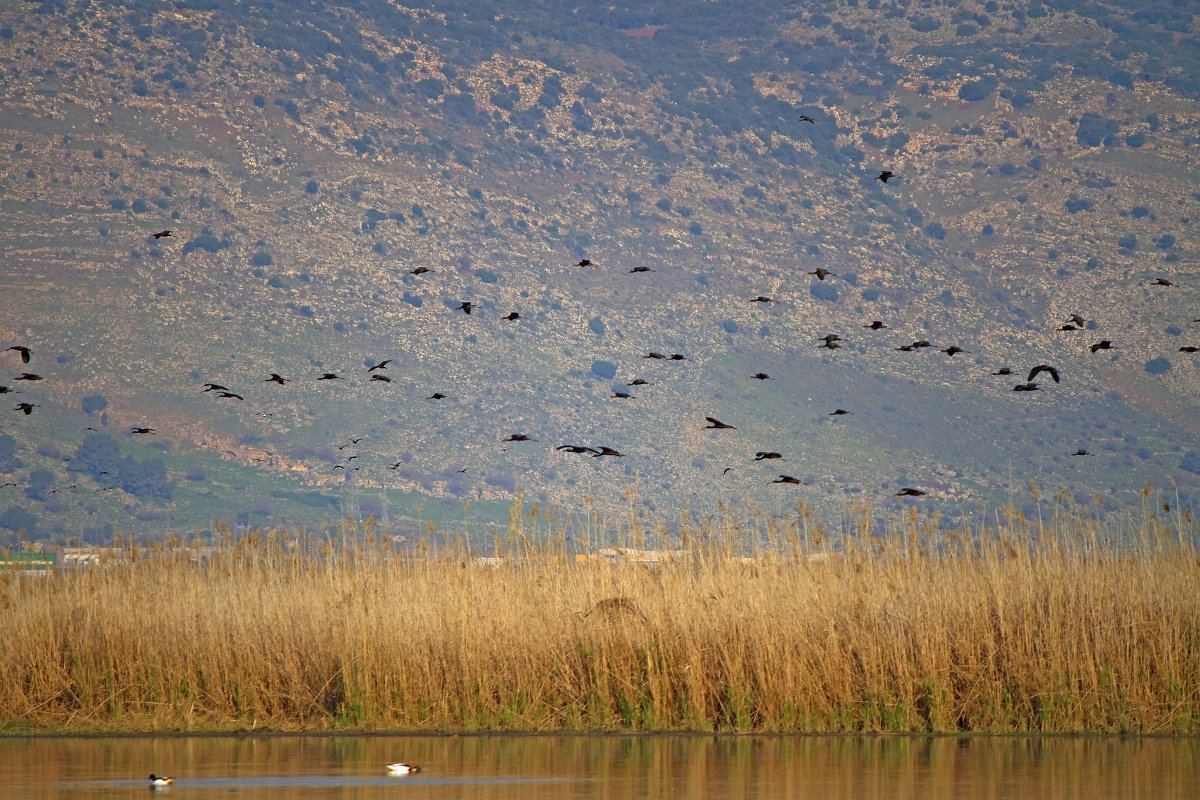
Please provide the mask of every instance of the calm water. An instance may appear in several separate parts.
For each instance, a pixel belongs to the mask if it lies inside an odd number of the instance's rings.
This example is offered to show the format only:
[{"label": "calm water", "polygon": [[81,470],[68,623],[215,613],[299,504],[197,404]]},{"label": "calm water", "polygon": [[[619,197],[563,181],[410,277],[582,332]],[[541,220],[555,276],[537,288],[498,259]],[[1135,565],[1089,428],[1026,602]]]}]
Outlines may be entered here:
[{"label": "calm water", "polygon": [[[1200,797],[1200,740],[1033,738],[867,738],[851,737],[557,736],[424,737],[326,736],[318,737],[213,737],[0,739],[0,797],[7,798],[174,798],[470,798],[480,800],[566,798],[805,798],[836,800],[969,798],[973,800],[1077,800],[1081,798],[1142,798],[1192,800]],[[383,765],[396,760],[420,764],[424,770],[415,776],[389,777]],[[149,772],[174,776],[176,784],[154,792],[147,787]]]}]

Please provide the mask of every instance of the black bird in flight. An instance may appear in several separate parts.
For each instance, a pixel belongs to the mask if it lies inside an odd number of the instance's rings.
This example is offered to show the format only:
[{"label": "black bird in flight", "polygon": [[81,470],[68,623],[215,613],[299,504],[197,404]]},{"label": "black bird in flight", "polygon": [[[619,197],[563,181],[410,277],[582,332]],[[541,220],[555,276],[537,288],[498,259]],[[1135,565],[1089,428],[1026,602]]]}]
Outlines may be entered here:
[{"label": "black bird in flight", "polygon": [[885,184],[892,178],[897,177],[896,173],[890,170],[882,170],[878,176],[877,175],[875,179],[880,181]]},{"label": "black bird in flight", "polygon": [[968,353],[971,351],[966,351],[965,349],[961,348],[956,345],[953,345],[949,347],[939,351],[945,353],[951,357],[958,353]]},{"label": "black bird in flight", "polygon": [[897,351],[910,352],[915,350],[914,345],[903,345],[893,349]]},{"label": "black bird in flight", "polygon": [[826,342],[841,341],[841,337],[837,334],[833,333],[830,333],[818,338],[818,340],[822,340]]},{"label": "black bird in flight", "polygon": [[132,427],[127,435],[142,434],[152,434],[152,435],[157,433],[156,429],[148,427]]},{"label": "black bird in flight", "polygon": [[773,380],[769,374],[762,372],[758,372],[751,376],[752,379],[756,379],[762,381],[769,380]]},{"label": "black bird in flight", "polygon": [[755,456],[754,461],[759,461],[773,459],[786,460],[780,453],[772,451],[758,451]]},{"label": "black bird in flight", "polygon": [[601,446],[598,451],[591,456],[593,458],[605,456],[622,457],[624,456],[624,454],[612,448],[605,446]]},{"label": "black bird in flight", "polygon": [[647,266],[637,266],[628,271],[630,274],[637,273],[642,273],[646,272],[655,271],[653,269]]},{"label": "black bird in flight", "polygon": [[470,315],[473,308],[478,307],[470,301],[465,301],[460,304],[457,310],[462,310],[465,314]]},{"label": "black bird in flight", "polygon": [[818,345],[817,344],[818,348],[837,349],[843,346],[837,343],[842,340],[836,338],[834,339],[827,339],[822,343]]},{"label": "black bird in flight", "polygon": [[831,416],[835,416],[848,415],[853,413],[841,408],[839,408],[827,414]]},{"label": "black bird in flight", "polygon": [[652,351],[646,355],[641,358],[645,359],[664,359],[667,357],[663,354],[655,351]]},{"label": "black bird in flight", "polygon": [[7,386],[0,386],[0,394],[13,393],[20,393],[11,389]]},{"label": "black bird in flight", "polygon": [[875,320],[869,324],[866,324],[861,327],[867,328],[873,330],[878,330],[888,328],[886,324],[879,320]]},{"label": "black bird in flight", "polygon": [[562,445],[555,448],[556,450],[579,454],[584,453],[591,453],[596,454],[599,452],[593,448],[575,445]]},{"label": "black bird in flight", "polygon": [[1149,285],[1162,286],[1176,286],[1178,285],[1164,278],[1158,278]]},{"label": "black bird in flight", "polygon": [[513,311],[515,312],[511,312],[503,317],[501,319],[510,321],[520,319],[520,313]]},{"label": "black bird in flight", "polygon": [[528,437],[526,434],[520,433],[518,434],[513,434],[509,437],[502,441],[509,442],[517,442],[532,441],[536,441],[538,440]]},{"label": "black bird in flight", "polygon": [[216,397],[221,398],[227,398],[231,399],[244,400],[244,397],[236,393],[231,392],[227,391],[222,391],[217,394]]},{"label": "black bird in flight", "polygon": [[774,302],[773,298],[764,295],[760,295],[751,299],[750,302],[765,303],[769,303]]},{"label": "black bird in flight", "polygon": [[318,381],[325,380],[334,380],[341,379],[341,377],[335,373],[330,372],[326,372],[317,378]]},{"label": "black bird in flight", "polygon": [[19,353],[22,363],[30,363],[31,353],[29,348],[25,346],[21,346],[17,345],[6,348],[6,352],[10,350]]},{"label": "black bird in flight", "polygon": [[384,360],[372,366],[368,367],[367,371],[370,372],[381,369],[387,369],[388,365],[392,363],[392,359],[384,359]]},{"label": "black bird in flight", "polygon": [[363,441],[365,437],[354,437],[350,438],[350,443],[353,444],[357,444],[362,441]]},{"label": "black bird in flight", "polygon": [[1040,391],[1039,384],[1035,382],[1027,382],[1029,383],[1018,384],[1013,387],[1013,391],[1018,392],[1025,392]]},{"label": "black bird in flight", "polygon": [[14,381],[18,380],[31,381],[40,381],[44,379],[41,376],[33,373],[23,372],[20,376],[13,378]]},{"label": "black bird in flight", "polygon": [[686,356],[678,353],[674,353],[668,357],[668,360],[677,361],[688,360]]},{"label": "black bird in flight", "polygon": [[916,348],[923,348],[930,347],[931,343],[927,340],[916,340],[912,343],[911,347]]},{"label": "black bird in flight", "polygon": [[583,267],[594,266],[594,262],[587,258],[583,258],[572,266]]},{"label": "black bird in flight", "polygon": [[417,275],[421,275],[426,273],[432,271],[432,269],[424,266],[420,266],[408,272],[410,274]]},{"label": "black bird in flight", "polygon": [[402,462],[398,461],[388,467],[389,470],[393,470],[397,469],[401,466]]},{"label": "black bird in flight", "polygon": [[926,492],[918,489],[907,487],[896,493],[899,496],[917,497],[926,495]]},{"label": "black bird in flight", "polygon": [[1012,369],[1008,367],[1002,367],[997,371],[992,373],[993,376],[1006,376],[1012,374]]},{"label": "black bird in flight", "polygon": [[1058,328],[1058,330],[1067,332],[1072,331],[1079,330],[1079,327],[1071,323],[1065,323]]},{"label": "black bird in flight", "polygon": [[1077,450],[1070,455],[1075,456],[1083,456],[1094,455],[1086,450],[1081,448]]},{"label": "black bird in flight", "polygon": [[377,374],[370,377],[369,382],[392,382],[391,378],[383,374]]},{"label": "black bird in flight", "polygon": [[653,384],[641,378],[638,378],[626,384],[626,386],[632,386],[653,385]]},{"label": "black bird in flight", "polygon": [[636,399],[636,397],[627,392],[614,391],[611,397],[615,398],[628,399]]},{"label": "black bird in flight", "polygon": [[726,424],[712,417],[704,417],[710,424],[705,426],[706,429],[736,429],[735,426]]},{"label": "black bird in flight", "polygon": [[1074,325],[1079,328],[1083,328],[1086,324],[1087,321],[1079,314],[1071,314],[1066,323]]},{"label": "black bird in flight", "polygon": [[222,385],[214,383],[205,383],[202,392],[219,391],[228,391],[228,388]]},{"label": "black bird in flight", "polygon": [[26,402],[22,402],[15,406],[13,410],[22,411],[26,416],[31,415],[33,408],[39,407],[39,404],[30,403]]},{"label": "black bird in flight", "polygon": [[1032,368],[1028,374],[1026,380],[1032,382],[1036,376],[1042,372],[1047,372],[1053,379],[1055,383],[1060,383],[1060,376],[1058,370],[1052,366],[1044,364],[1040,364]]},{"label": "black bird in flight", "polygon": [[814,270],[806,272],[806,274],[817,276],[818,280],[823,280],[828,276],[836,276],[836,274],[824,268],[818,268]]},{"label": "black bird in flight", "polygon": [[1091,345],[1090,348],[1091,352],[1094,353],[1100,350],[1109,350],[1113,349],[1112,342],[1109,340],[1102,340],[1099,342]]},{"label": "black bird in flight", "polygon": [[802,484],[802,481],[790,475],[780,475],[777,479],[773,480],[772,483],[785,484]]},{"label": "black bird in flight", "polygon": [[436,400],[444,399],[448,396],[439,392],[435,392],[425,399],[429,399]]},{"label": "black bird in flight", "polygon": [[801,121],[815,124],[816,120],[812,117],[808,115],[801,115],[798,117],[798,121]]},{"label": "black bird in flight", "polygon": [[1179,352],[1193,353],[1200,352],[1200,347],[1192,346],[1183,346],[1178,349]]},{"label": "black bird in flight", "polygon": [[157,240],[158,239],[174,236],[172,230],[163,230],[152,234],[152,237]]},{"label": "black bird in flight", "polygon": [[274,382],[282,385],[289,381],[289,379],[286,379],[276,373],[271,373],[269,378],[266,379],[262,382]]}]

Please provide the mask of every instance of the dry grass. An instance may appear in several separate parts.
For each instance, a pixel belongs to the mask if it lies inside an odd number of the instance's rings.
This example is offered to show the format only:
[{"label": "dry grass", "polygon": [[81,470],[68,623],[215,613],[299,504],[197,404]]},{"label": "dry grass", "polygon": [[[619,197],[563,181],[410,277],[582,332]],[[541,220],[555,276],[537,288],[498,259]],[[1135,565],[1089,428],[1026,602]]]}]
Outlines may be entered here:
[{"label": "dry grass", "polygon": [[[7,729],[286,729],[877,731],[1052,731],[1200,732],[1200,570],[1192,521],[1148,516],[1129,532],[1114,531],[1077,516],[1060,516],[1044,526],[1008,518],[989,530],[943,535],[927,520],[908,516],[879,538],[867,523],[832,542],[801,513],[791,520],[681,526],[671,539],[683,557],[654,565],[607,561],[575,562],[563,536],[514,528],[496,547],[507,557],[502,565],[477,563],[462,548],[396,548],[366,526],[343,547],[300,541],[285,531],[261,532],[198,557],[184,545],[126,549],[110,564],[43,578],[0,576],[0,714]],[[622,534],[633,545],[649,536],[635,519]],[[763,542],[747,551],[736,544],[750,539]]]}]

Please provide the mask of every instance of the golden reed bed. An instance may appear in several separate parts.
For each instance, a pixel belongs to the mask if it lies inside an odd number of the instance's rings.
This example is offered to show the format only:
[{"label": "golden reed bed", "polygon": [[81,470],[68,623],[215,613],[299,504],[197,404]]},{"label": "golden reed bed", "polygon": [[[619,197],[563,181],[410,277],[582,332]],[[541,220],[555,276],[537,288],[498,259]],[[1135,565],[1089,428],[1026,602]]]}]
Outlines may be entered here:
[{"label": "golden reed bed", "polygon": [[[124,547],[102,565],[40,578],[8,572],[0,577],[0,727],[9,730],[135,730],[328,729],[569,731],[582,730],[1057,732],[1200,733],[1200,571],[1191,519],[1150,515],[1129,531],[1117,532],[1076,516],[1038,525],[1011,518],[987,530],[945,535],[915,517],[901,518],[883,538],[852,530],[832,543],[805,519],[679,528],[673,538],[672,559],[649,564],[622,559],[579,559],[562,536],[514,528],[496,544],[504,563],[477,561],[461,547],[399,549],[368,524],[337,545],[301,540],[285,531],[263,532],[209,551],[178,544],[146,549]],[[635,523],[621,535],[643,545],[645,535]],[[748,550],[738,544],[750,536],[764,543]]]}]

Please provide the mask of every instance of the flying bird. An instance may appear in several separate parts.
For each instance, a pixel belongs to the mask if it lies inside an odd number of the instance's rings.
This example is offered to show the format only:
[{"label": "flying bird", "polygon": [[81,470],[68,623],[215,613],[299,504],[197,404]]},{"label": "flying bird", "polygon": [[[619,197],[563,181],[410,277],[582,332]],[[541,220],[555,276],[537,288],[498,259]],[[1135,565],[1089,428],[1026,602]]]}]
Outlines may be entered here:
[{"label": "flying bird", "polygon": [[594,262],[586,258],[584,258],[577,262],[572,266],[582,267],[595,266]]},{"label": "flying bird", "polygon": [[897,174],[890,170],[882,170],[878,176],[877,175],[875,179],[880,181],[886,184],[888,180],[892,178],[897,177]]},{"label": "flying bird", "polygon": [[24,402],[20,402],[13,410],[22,411],[26,416],[31,415],[33,409],[40,406],[37,404]]},{"label": "flying bird", "polygon": [[1091,352],[1094,353],[1100,350],[1109,350],[1113,349],[1112,342],[1109,340],[1102,340],[1099,342],[1091,345],[1090,348]]},{"label": "flying bird", "polygon": [[391,362],[392,364],[392,359],[386,359],[372,366],[368,367],[367,371],[370,372],[381,369],[386,369]]},{"label": "flying bird", "polygon": [[1040,364],[1032,368],[1028,374],[1026,380],[1032,382],[1036,376],[1042,372],[1047,372],[1053,379],[1055,383],[1060,383],[1060,376],[1058,370],[1052,366],[1044,364]]},{"label": "flying bird", "polygon": [[222,385],[214,383],[205,383],[202,392],[219,391],[228,391],[228,388]]},{"label": "flying bird", "polygon": [[1169,280],[1162,278],[1158,278],[1149,285],[1164,286],[1178,286]]},{"label": "flying bird", "polygon": [[40,381],[44,379],[41,376],[33,373],[24,372],[19,376],[14,378],[11,380]]},{"label": "flying bird", "polygon": [[802,481],[790,475],[781,475],[776,479],[771,481],[772,483],[783,484],[802,484]]},{"label": "flying bird", "polygon": [[370,377],[369,382],[392,382],[391,378],[383,374],[377,374]]},{"label": "flying bird", "polygon": [[656,271],[651,268],[647,266],[637,266],[628,271],[630,274],[637,273],[643,273],[645,272]]},{"label": "flying bird", "polygon": [[315,380],[321,381],[322,380],[334,380],[341,379],[341,377],[335,373],[329,372],[325,372]]},{"label": "flying bird", "polygon": [[597,454],[600,452],[593,448],[584,446],[572,445],[562,445],[555,448],[556,450],[579,454],[582,453],[590,453]]},{"label": "flying bird", "polygon": [[653,385],[653,384],[641,378],[638,378],[626,384],[626,386],[632,386]]},{"label": "flying bird", "polygon": [[704,417],[710,424],[705,426],[706,429],[736,429],[735,426],[726,424],[713,417]]},{"label": "flying bird", "polygon": [[865,324],[861,327],[867,328],[873,330],[878,330],[888,328],[886,324],[879,320],[875,320],[869,324]]},{"label": "flying bird", "polygon": [[1039,384],[1035,382],[1029,382],[1027,383],[1018,384],[1013,387],[1013,391],[1018,392],[1025,392],[1040,391]]},{"label": "flying bird", "polygon": [[465,314],[470,315],[473,308],[479,307],[469,301],[463,301],[457,308],[457,310],[462,310]]},{"label": "flying bird", "polygon": [[896,493],[899,496],[917,497],[926,495],[926,492],[918,489],[907,487]]},{"label": "flying bird", "polygon": [[827,414],[831,416],[835,416],[848,415],[853,413],[841,408],[839,408]]},{"label": "flying bird", "polygon": [[964,349],[955,345],[949,347],[939,351],[945,353],[951,357],[958,353],[967,353],[971,352]]},{"label": "flying bird", "polygon": [[998,371],[991,373],[994,376],[1006,376],[1012,374],[1012,369],[1008,367],[1001,367]]},{"label": "flying bird", "polygon": [[421,275],[426,273],[432,271],[432,269],[424,266],[420,266],[408,272],[410,274],[417,275]]},{"label": "flying bird", "polygon": [[155,240],[163,238],[172,237],[173,233],[172,230],[161,230],[163,231],[156,232],[151,235]]},{"label": "flying bird", "polygon": [[31,354],[30,347],[16,345],[6,348],[6,352],[10,350],[19,353],[22,363],[30,363]]},{"label": "flying bird", "polygon": [[1086,450],[1081,448],[1072,453],[1071,452],[1071,456],[1083,456],[1094,455]]},{"label": "flying bird", "polygon": [[815,124],[816,120],[812,117],[808,115],[801,115],[798,117],[798,121],[801,121]]},{"label": "flying bird", "polygon": [[227,391],[217,393],[216,397],[221,398],[227,398],[231,399],[244,400],[244,397],[236,393],[231,392]]},{"label": "flying bird", "polygon": [[594,458],[606,456],[623,457],[624,454],[612,448],[605,446],[601,446],[598,451],[594,453],[591,457]]},{"label": "flying bird", "polygon": [[636,397],[627,392],[614,391],[611,397],[615,398],[628,399],[636,399]]},{"label": "flying bird", "polygon": [[508,442],[538,441],[537,440],[529,437],[526,434],[521,433],[517,434],[513,434],[503,441]]},{"label": "flying bird", "polygon": [[668,360],[677,361],[688,360],[686,356],[678,353],[674,353],[668,357]]},{"label": "flying bird", "polygon": [[773,380],[769,374],[762,372],[758,372],[751,376],[752,379],[756,379],[762,381],[769,380]]},{"label": "flying bird", "polygon": [[751,299],[750,302],[765,303],[769,303],[774,302],[773,298],[764,295],[760,295]]},{"label": "flying bird", "polygon": [[759,461],[773,459],[786,460],[780,453],[772,451],[760,451],[755,454],[754,461]]},{"label": "flying bird", "polygon": [[652,351],[646,355],[641,358],[645,359],[664,359],[667,357],[663,354],[655,351]]},{"label": "flying bird", "polygon": [[428,399],[437,400],[444,399],[448,396],[439,392],[436,392],[424,399]]},{"label": "flying bird", "polygon": [[1083,328],[1087,321],[1083,317],[1078,314],[1071,314],[1068,319],[1066,324],[1072,324],[1079,328]]},{"label": "flying bird", "polygon": [[132,427],[127,435],[142,434],[152,434],[152,435],[157,433],[156,429],[148,427]]},{"label": "flying bird", "polygon": [[266,379],[262,382],[274,382],[282,385],[289,381],[289,379],[286,379],[276,373],[271,373],[269,378]]},{"label": "flying bird", "polygon": [[501,318],[503,320],[511,321],[520,319],[520,314],[514,311],[506,315]]},{"label": "flying bird", "polygon": [[824,268],[818,268],[814,270],[806,272],[806,274],[813,275],[822,281],[828,276],[836,276],[836,274]]},{"label": "flying bird", "polygon": [[1182,346],[1177,350],[1180,352],[1193,353],[1200,352],[1200,347],[1192,346]]}]

